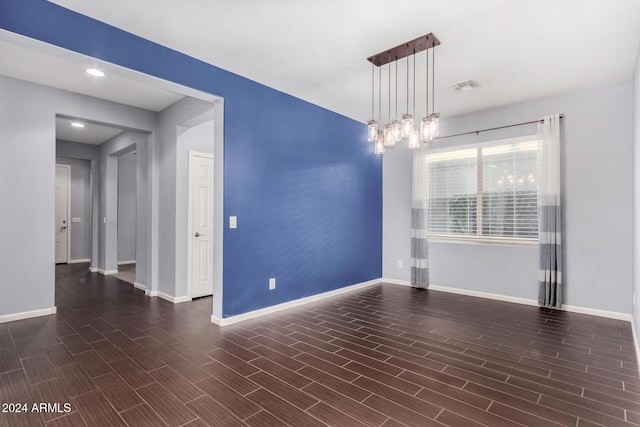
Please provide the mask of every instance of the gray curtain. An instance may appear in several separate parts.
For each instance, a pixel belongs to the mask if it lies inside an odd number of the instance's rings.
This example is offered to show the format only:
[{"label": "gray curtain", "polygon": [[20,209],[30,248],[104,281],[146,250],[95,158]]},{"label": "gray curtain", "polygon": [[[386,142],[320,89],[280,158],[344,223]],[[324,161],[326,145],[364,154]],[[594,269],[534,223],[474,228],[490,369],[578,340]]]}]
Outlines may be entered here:
[{"label": "gray curtain", "polygon": [[542,123],[538,124],[538,138],[539,142],[538,155],[538,224],[539,246],[538,299],[538,304],[543,307],[560,308],[562,301],[562,241],[560,167],[560,119],[558,114],[551,116],[545,116]]},{"label": "gray curtain", "polygon": [[411,285],[420,288],[427,288],[429,284],[428,251],[428,201],[429,197],[428,186],[429,171],[427,159],[427,150],[426,145],[422,145],[422,147],[413,153],[412,181],[411,229]]}]

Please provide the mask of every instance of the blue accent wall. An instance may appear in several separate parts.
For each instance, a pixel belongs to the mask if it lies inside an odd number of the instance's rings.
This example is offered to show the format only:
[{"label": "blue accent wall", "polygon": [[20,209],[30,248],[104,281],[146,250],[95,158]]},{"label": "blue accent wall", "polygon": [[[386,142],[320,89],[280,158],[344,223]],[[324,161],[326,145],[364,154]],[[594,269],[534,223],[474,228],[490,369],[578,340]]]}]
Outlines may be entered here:
[{"label": "blue accent wall", "polygon": [[[43,0],[0,0],[0,28],[225,98],[224,149],[224,200],[225,220],[223,265],[223,317],[231,316],[381,277],[382,251],[382,160],[373,153],[373,144],[366,142],[366,125],[350,119],[103,23]],[[228,229],[229,215],[238,216],[238,229]],[[268,291],[268,280],[276,277],[276,290]]]}]

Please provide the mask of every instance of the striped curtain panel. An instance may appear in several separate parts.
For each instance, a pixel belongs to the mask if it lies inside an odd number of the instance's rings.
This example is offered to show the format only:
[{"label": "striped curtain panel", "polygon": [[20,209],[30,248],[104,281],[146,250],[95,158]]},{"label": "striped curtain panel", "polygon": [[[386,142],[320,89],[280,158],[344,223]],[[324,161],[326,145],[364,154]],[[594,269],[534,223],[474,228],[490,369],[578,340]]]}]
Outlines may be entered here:
[{"label": "striped curtain panel", "polygon": [[429,284],[428,253],[428,183],[429,171],[427,159],[427,149],[425,144],[419,149],[414,151],[413,157],[412,178],[411,232],[411,286],[421,288],[427,288]]},{"label": "striped curtain panel", "polygon": [[538,305],[542,307],[560,308],[562,301],[562,243],[560,165],[560,119],[558,114],[551,116],[545,116],[539,124],[537,133],[539,142],[538,155],[538,223],[539,247],[538,298]]}]

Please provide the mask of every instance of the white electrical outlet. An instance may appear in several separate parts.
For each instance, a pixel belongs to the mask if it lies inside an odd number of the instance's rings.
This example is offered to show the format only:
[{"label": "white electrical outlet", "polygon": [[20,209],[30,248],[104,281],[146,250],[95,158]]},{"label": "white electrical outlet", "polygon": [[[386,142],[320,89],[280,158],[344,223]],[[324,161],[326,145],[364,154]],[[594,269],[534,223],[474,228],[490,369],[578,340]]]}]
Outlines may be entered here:
[{"label": "white electrical outlet", "polygon": [[269,290],[274,290],[276,287],[276,279],[274,278],[270,278],[269,281]]},{"label": "white electrical outlet", "polygon": [[230,216],[229,219],[229,226],[232,230],[233,229],[237,228],[237,217],[235,216]]},{"label": "white electrical outlet", "polygon": [[404,268],[403,267],[403,262],[402,260],[398,260],[397,263],[397,267],[400,269]]}]

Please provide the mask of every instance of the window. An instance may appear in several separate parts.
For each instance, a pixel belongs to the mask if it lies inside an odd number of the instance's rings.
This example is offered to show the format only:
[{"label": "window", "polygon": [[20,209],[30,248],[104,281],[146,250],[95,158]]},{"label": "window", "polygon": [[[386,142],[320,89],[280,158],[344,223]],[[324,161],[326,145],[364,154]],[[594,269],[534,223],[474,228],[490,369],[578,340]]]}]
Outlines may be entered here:
[{"label": "window", "polygon": [[537,138],[533,137],[507,140],[443,150],[434,150],[428,154],[429,170],[429,234],[450,237],[478,237],[490,239],[533,240],[538,239],[537,202]]}]

